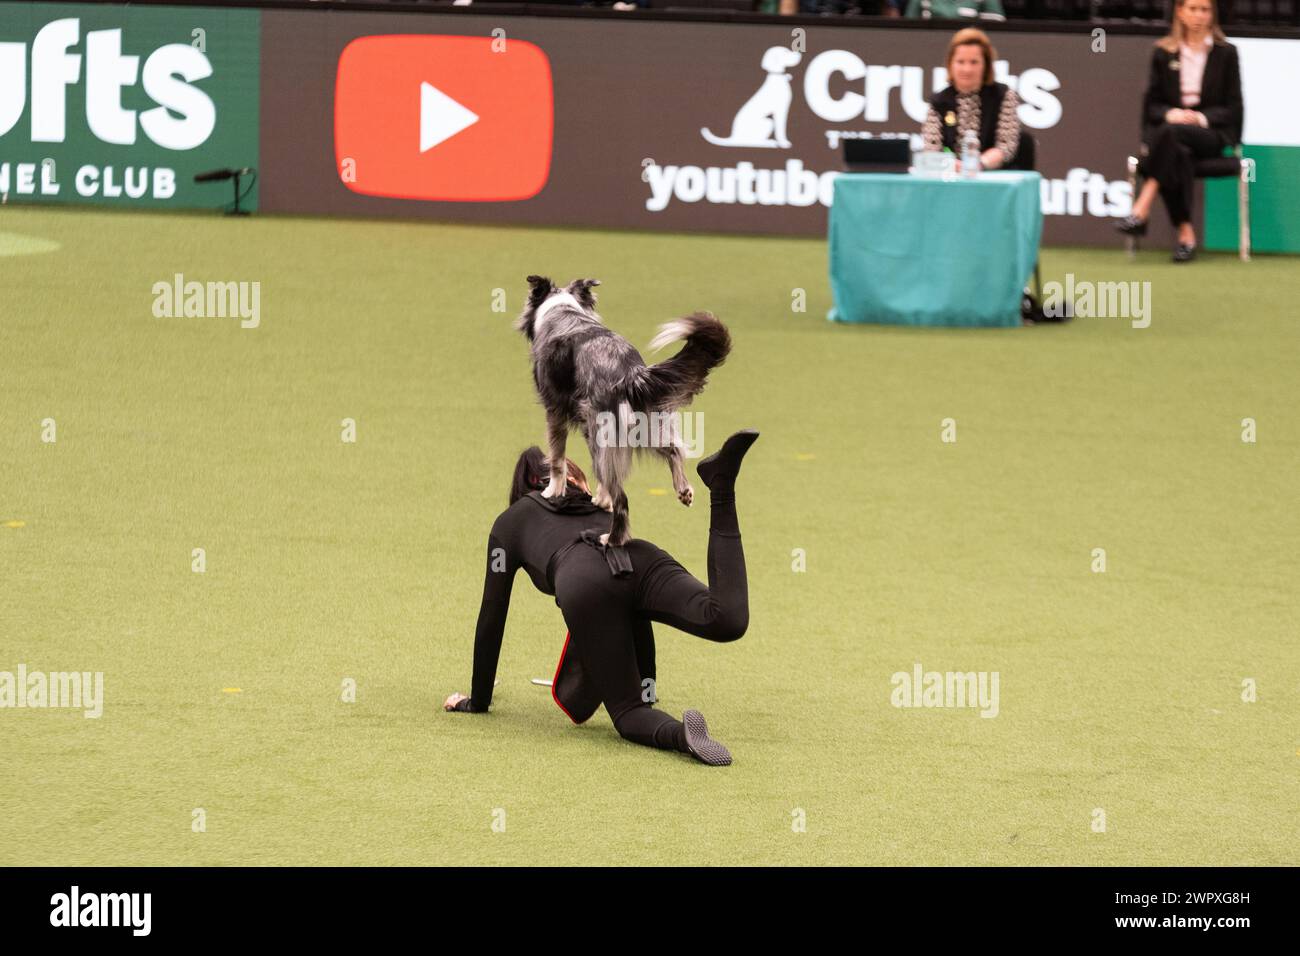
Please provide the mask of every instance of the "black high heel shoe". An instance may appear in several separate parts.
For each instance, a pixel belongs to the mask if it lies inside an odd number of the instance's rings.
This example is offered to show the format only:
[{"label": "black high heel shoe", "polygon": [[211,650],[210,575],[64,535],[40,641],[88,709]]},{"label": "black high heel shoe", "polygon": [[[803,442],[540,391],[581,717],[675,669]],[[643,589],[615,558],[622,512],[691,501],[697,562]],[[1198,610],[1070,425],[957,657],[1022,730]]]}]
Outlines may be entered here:
[{"label": "black high heel shoe", "polygon": [[1147,220],[1143,219],[1139,219],[1132,215],[1129,215],[1116,225],[1116,230],[1127,235],[1139,236],[1145,236],[1147,229]]}]

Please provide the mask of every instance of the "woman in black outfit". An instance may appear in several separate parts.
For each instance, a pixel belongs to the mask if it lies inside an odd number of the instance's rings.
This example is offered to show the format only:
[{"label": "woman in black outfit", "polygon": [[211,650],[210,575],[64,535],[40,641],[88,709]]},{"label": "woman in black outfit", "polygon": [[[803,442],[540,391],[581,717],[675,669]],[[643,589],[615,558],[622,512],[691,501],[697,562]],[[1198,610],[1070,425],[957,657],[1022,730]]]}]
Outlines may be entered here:
[{"label": "woman in black outfit", "polygon": [[1243,110],[1238,52],[1218,26],[1214,0],[1177,0],[1170,33],[1153,50],[1149,81],[1143,104],[1143,140],[1148,150],[1138,167],[1147,178],[1132,207],[1132,214],[1116,226],[1121,232],[1138,236],[1145,234],[1151,207],[1158,192],[1178,233],[1173,259],[1176,263],[1193,260],[1196,240],[1192,217],[1195,160],[1222,156],[1226,148],[1240,144],[1243,121]]},{"label": "woman in black outfit", "polygon": [[571,633],[552,693],[574,720],[581,723],[603,702],[620,736],[639,744],[691,754],[709,765],[730,764],[728,748],[709,737],[703,715],[687,709],[681,722],[654,708],[644,696],[643,679],[654,677],[653,620],[718,643],[738,640],[748,627],[748,593],[744,558],[735,506],[734,484],[742,459],[759,432],[747,429],[730,436],[717,453],[699,462],[695,469],[711,493],[707,588],[669,554],[646,540],[632,538],[623,549],[606,548],[598,538],[607,524],[607,513],[593,503],[583,477],[570,460],[568,467],[573,480],[564,498],[543,498],[541,491],[550,473],[540,449],[532,447],[520,456],[511,490],[511,506],[496,519],[488,539],[488,565],[476,633],[471,696],[452,694],[443,705],[448,710],[483,713],[490,705],[514,575],[521,565],[539,590],[555,597]]}]

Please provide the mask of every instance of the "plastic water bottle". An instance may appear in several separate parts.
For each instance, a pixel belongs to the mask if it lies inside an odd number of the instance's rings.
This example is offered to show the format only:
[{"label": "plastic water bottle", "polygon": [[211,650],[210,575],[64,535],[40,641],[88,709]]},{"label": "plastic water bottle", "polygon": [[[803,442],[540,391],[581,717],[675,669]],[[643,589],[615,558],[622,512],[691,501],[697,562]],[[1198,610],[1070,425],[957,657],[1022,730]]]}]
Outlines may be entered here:
[{"label": "plastic water bottle", "polygon": [[967,130],[962,139],[961,173],[963,178],[976,178],[980,170],[980,154],[978,137],[973,130]]}]

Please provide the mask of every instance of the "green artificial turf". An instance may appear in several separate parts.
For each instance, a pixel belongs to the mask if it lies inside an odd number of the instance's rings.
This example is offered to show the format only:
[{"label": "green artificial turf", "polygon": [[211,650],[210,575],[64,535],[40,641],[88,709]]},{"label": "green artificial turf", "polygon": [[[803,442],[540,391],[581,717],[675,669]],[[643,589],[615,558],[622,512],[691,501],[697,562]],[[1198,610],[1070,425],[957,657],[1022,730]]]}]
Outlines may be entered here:
[{"label": "green artificial turf", "polygon": [[[4,207],[0,225],[0,670],[103,671],[103,717],[67,710],[0,709],[0,864],[1294,864],[1300,861],[1300,574],[1297,259],[1216,256],[1176,267],[1164,251],[1046,249],[1044,278],[1152,282],[1151,327],[1111,318],[1001,331],[832,325],[824,241],[272,218],[229,218]],[[705,308],[730,325],[735,350],[697,402],[709,451],[740,427],[761,429],[737,487],[751,594],[751,627],[739,643],[715,644],[657,625],[660,707],[701,709],[736,761],[721,769],[621,740],[604,711],[576,728],[530,678],[551,676],[566,631],[558,607],[518,575],[491,714],[443,714],[445,696],[468,689],[488,527],[503,508],[515,456],[545,434],[522,337],[511,327],[531,273],[596,278],[605,322],[643,348],[660,321]],[[646,460],[631,478],[632,527],[705,577],[707,492],[688,510],[672,497],[666,468]],[[185,278],[261,282],[261,326],[220,318],[154,318],[152,285]],[[923,669],[1000,673],[1000,712],[891,707],[891,674]],[[357,443],[340,441],[342,419],[356,419]],[[1258,442],[1240,440],[1245,417],[1257,420]],[[957,442],[940,441],[942,419],[956,420]],[[207,573],[191,571],[193,548],[206,549]],[[1093,573],[1093,548],[1106,549],[1107,572]],[[45,418],[55,419],[57,442],[40,441]],[[356,702],[340,700],[344,679],[356,681]]]}]

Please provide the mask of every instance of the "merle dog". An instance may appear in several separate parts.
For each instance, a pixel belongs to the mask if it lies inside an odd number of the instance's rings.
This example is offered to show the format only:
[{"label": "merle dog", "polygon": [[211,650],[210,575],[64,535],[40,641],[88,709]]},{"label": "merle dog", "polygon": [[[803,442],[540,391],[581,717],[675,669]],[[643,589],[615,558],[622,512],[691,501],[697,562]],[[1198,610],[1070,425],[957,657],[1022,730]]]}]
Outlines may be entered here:
[{"label": "merle dog", "polygon": [[[547,277],[529,276],[530,295],[516,326],[530,341],[534,381],[547,418],[550,478],[544,497],[563,496],[567,487],[566,442],[570,428],[580,428],[586,438],[599,488],[594,502],[613,513],[611,530],[600,539],[611,546],[623,546],[630,537],[625,480],[631,469],[632,451],[652,451],[668,460],[677,498],[689,507],[694,493],[686,478],[676,413],[704,388],[709,370],[723,363],[732,346],[727,328],[709,312],[698,312],[662,325],[648,348],[653,352],[672,342],[685,340],[683,348],[667,361],[648,367],[632,344],[605,326],[595,310],[594,279],[579,279],[560,290]],[[626,441],[637,417],[661,425],[656,442]]]}]

